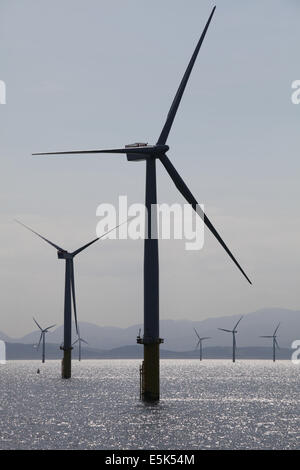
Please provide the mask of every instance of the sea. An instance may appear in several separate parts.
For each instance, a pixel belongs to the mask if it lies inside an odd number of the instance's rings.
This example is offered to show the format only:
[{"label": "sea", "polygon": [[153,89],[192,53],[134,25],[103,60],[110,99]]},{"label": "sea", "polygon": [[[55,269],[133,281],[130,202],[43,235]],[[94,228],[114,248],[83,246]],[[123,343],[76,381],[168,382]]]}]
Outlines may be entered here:
[{"label": "sea", "polygon": [[43,364],[39,361],[10,361],[0,366],[0,449],[148,449],[152,450],[199,449],[300,449],[300,366],[288,361],[240,360],[234,364],[228,360],[161,360],[161,401],[155,405],[144,404],[139,398],[139,360],[109,360],[91,360],[73,361],[72,377],[69,381],[60,379],[60,361],[47,361]]}]

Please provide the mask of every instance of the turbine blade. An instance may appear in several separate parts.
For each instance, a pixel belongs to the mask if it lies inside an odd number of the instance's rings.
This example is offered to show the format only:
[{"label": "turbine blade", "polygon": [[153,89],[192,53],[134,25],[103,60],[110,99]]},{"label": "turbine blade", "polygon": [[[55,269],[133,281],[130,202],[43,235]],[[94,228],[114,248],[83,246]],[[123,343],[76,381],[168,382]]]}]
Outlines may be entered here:
[{"label": "turbine blade", "polygon": [[51,155],[58,155],[79,154],[84,154],[113,153],[127,153],[127,152],[125,148],[121,148],[119,149],[106,149],[100,150],[102,149],[96,150],[98,149],[92,150],[83,150],[67,151],[49,152],[35,153],[31,154],[34,156]]},{"label": "turbine blade", "polygon": [[275,339],[275,344],[278,349],[280,349],[279,345],[276,338]]},{"label": "turbine blade", "polygon": [[200,337],[198,333],[195,328],[193,328],[196,334],[200,341]]},{"label": "turbine blade", "polygon": [[181,100],[188,81],[195,62],[205,36],[216,8],[215,6],[211,13],[204,29],[195,49],[181,82],[170,109],[165,123],[157,142],[158,145],[164,145],[166,142],[178,109]]},{"label": "turbine blade", "polygon": [[30,231],[35,234],[46,242],[51,245],[58,250],[62,251],[66,251],[65,250],[52,242],[44,237],[40,234],[29,227],[21,222],[15,219],[16,222],[24,227]]},{"label": "turbine blade", "polygon": [[259,336],[262,338],[273,338],[273,336],[269,336],[271,335],[267,336]]},{"label": "turbine blade", "polygon": [[35,319],[33,316],[33,319],[36,324],[41,331],[42,331],[42,328],[41,327]]},{"label": "turbine blade", "polygon": [[44,331],[48,332],[46,331],[56,326],[55,324],[53,325],[52,325],[48,327],[44,330]]},{"label": "turbine blade", "polygon": [[114,227],[103,234],[101,236],[94,239],[90,242],[86,244],[80,248],[76,250],[72,253],[70,254],[74,257],[75,256],[82,251],[100,239],[106,236],[106,235],[114,230],[115,230],[122,225],[126,223],[133,218],[135,218],[136,217],[132,217]]},{"label": "turbine blade", "polygon": [[99,240],[99,237],[98,237],[94,239],[90,242],[86,244],[72,253],[70,253],[74,256],[75,256],[82,251],[94,243],[98,240]]},{"label": "turbine blade", "polygon": [[212,337],[203,337],[199,339],[203,340],[212,339],[210,338]]},{"label": "turbine blade", "polygon": [[225,329],[221,328],[219,328],[217,329],[223,331],[227,332],[232,333],[232,330]]},{"label": "turbine blade", "polygon": [[39,341],[37,346],[37,350],[38,350],[42,339],[43,333],[41,333]]},{"label": "turbine blade", "polygon": [[88,344],[88,342],[81,338],[81,340],[83,343]]},{"label": "turbine blade", "polygon": [[229,249],[221,237],[208,218],[204,213],[198,204],[196,200],[183,180],[169,159],[166,155],[159,158],[179,191],[187,201],[191,204],[193,208],[196,212],[202,219],[207,227],[215,237],[221,245],[238,268],[250,284],[252,284],[250,280],[242,268]]},{"label": "turbine blade", "polygon": [[52,152],[35,153],[31,154],[34,156],[51,155],[61,155],[84,154],[126,154],[131,153],[138,154],[150,154],[155,147],[151,145],[141,146],[140,147],[134,146],[127,146],[122,148],[106,149],[81,150]]},{"label": "turbine blade", "polygon": [[280,323],[279,323],[276,328],[273,334],[275,337],[277,330],[278,332],[278,329],[280,325]]},{"label": "turbine blade", "polygon": [[197,349],[200,344],[200,338],[199,340],[195,347],[195,350],[197,350]]},{"label": "turbine blade", "polygon": [[72,344],[72,346],[76,344],[79,340],[79,338],[77,338]]},{"label": "turbine blade", "polygon": [[234,331],[242,319],[243,317],[242,315],[241,317],[238,321],[233,329]]},{"label": "turbine blade", "polygon": [[76,329],[77,335],[80,336],[79,333],[77,318],[76,300],[75,293],[75,289],[74,270],[74,265],[73,260],[72,258],[70,265],[70,271],[71,283],[71,288],[73,303],[74,316]]}]

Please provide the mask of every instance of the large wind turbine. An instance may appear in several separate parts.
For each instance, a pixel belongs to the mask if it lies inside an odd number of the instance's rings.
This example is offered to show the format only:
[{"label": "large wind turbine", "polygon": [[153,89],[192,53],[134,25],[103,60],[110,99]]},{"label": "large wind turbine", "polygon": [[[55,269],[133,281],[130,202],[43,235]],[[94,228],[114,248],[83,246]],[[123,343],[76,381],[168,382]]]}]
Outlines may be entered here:
[{"label": "large wind turbine", "polygon": [[203,356],[202,345],[202,341],[204,340],[211,339],[211,337],[200,337],[198,333],[194,327],[194,330],[198,338],[198,343],[197,341],[196,349],[197,349],[199,345],[200,349],[200,361],[202,361]]},{"label": "large wind turbine", "polygon": [[218,328],[219,330],[224,331],[230,333],[232,333],[233,337],[233,362],[235,362],[236,356],[236,340],[235,336],[237,332],[236,328],[242,319],[243,317],[242,315],[241,317],[236,324],[233,329],[233,330],[224,329],[222,328]]},{"label": "large wind turbine", "polygon": [[276,346],[279,350],[279,346],[276,338],[277,338],[276,334],[280,325],[280,323],[279,323],[276,328],[273,334],[274,335],[268,336],[259,336],[262,338],[272,338],[273,342],[273,362],[275,362],[276,358]]},{"label": "large wind turbine", "polygon": [[201,209],[191,192],[165,153],[170,149],[167,143],[168,137],[182,97],[199,51],[206,34],[215,10],[214,7],[194,51],[174,99],[159,137],[156,144],[152,145],[138,143],[127,145],[123,148],[118,148],[106,150],[82,150],[39,153],[34,155],[94,154],[108,153],[113,154],[125,154],[128,161],[146,161],[146,183],[145,204],[147,209],[146,216],[146,230],[144,246],[144,338],[138,338],[138,342],[144,345],[143,382],[142,398],[146,401],[159,401],[159,344],[163,341],[159,336],[159,267],[156,216],[151,224],[151,207],[155,208],[157,203],[156,174],[156,159],[162,163],[178,190],[203,220],[206,226],[213,234],[247,280],[251,283],[249,279],[211,222]]},{"label": "large wind turbine", "polygon": [[64,339],[61,348],[63,350],[62,371],[62,377],[67,379],[71,377],[71,360],[72,342],[71,337],[72,335],[71,331],[72,317],[72,300],[73,302],[73,309],[77,336],[78,334],[78,329],[77,316],[75,292],[74,267],[74,257],[94,243],[105,236],[113,230],[119,227],[122,223],[98,237],[73,252],[69,252],[44,237],[26,225],[19,221],[15,221],[39,237],[52,246],[57,250],[57,255],[59,259],[65,259],[65,283],[64,306]]},{"label": "large wind turbine", "polygon": [[78,338],[73,342],[72,346],[73,346],[78,343],[79,352],[79,356],[78,357],[79,361],[81,361],[81,344],[82,342],[86,344],[88,344],[88,342],[83,339],[80,335],[81,334],[78,334]]},{"label": "large wind turbine", "polygon": [[42,340],[42,363],[46,362],[45,361],[45,334],[49,332],[47,331],[57,325],[52,325],[44,329],[40,326],[34,317],[32,318],[40,330],[41,332],[39,340],[37,347],[37,351],[38,350],[41,342]]}]

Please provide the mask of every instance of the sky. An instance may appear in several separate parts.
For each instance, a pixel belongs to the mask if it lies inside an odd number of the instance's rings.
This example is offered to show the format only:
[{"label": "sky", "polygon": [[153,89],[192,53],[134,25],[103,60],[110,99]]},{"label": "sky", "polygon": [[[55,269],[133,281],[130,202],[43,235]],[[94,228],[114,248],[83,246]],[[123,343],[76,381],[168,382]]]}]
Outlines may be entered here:
[{"label": "sky", "polygon": [[[33,330],[32,315],[42,323],[63,323],[64,262],[58,260],[55,250],[15,223],[14,218],[19,219],[66,249],[75,249],[95,237],[97,221],[96,210],[100,203],[117,204],[119,195],[127,195],[130,203],[144,203],[145,163],[130,163],[122,156],[31,157],[32,152],[116,147],[138,141],[155,144],[186,66],[214,4],[210,1],[154,0],[54,0],[50,2],[2,0],[0,4],[0,79],[6,83],[6,105],[0,105],[0,260],[0,330],[16,338]],[[292,81],[299,80],[300,6],[297,0],[220,0],[193,71],[169,137],[169,157],[253,282],[251,287],[212,236],[206,231],[204,247],[199,251],[187,251],[183,240],[160,240],[160,318],[199,320],[209,317],[245,313],[266,307],[299,308],[299,169],[299,132],[300,106],[291,103]],[[81,321],[124,327],[141,322],[143,318],[143,241],[103,239],[79,255],[75,263],[78,317]],[[159,202],[185,203],[159,162],[157,168]]]}]

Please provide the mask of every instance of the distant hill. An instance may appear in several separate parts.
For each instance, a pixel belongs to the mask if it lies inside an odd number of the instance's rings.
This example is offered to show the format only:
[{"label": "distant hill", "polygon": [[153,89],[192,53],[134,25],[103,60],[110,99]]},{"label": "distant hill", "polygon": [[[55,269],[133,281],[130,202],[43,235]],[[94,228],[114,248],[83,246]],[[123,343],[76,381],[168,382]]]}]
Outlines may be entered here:
[{"label": "distant hill", "polygon": [[[279,322],[282,322],[278,332],[278,342],[281,347],[289,348],[293,340],[300,339],[300,311],[277,308],[269,308],[246,314],[238,327],[237,342],[238,347],[261,347],[268,346],[268,340],[258,337],[262,335],[271,335]],[[196,339],[193,327],[197,329],[202,336],[211,336],[212,338],[206,345],[213,346],[231,346],[231,336],[217,329],[218,327],[231,329],[238,320],[240,315],[209,318],[198,322],[187,320],[160,320],[160,334],[165,340],[163,347],[172,351],[190,351],[196,345]],[[100,350],[108,350],[134,345],[139,328],[143,328],[142,324],[133,325],[127,328],[109,327],[104,327],[80,321],[81,336],[89,342],[89,348]],[[11,338],[0,332],[0,339],[10,343],[35,344],[39,338],[39,333],[37,330],[21,338]],[[61,344],[64,329],[60,326],[47,334],[47,343]]]},{"label": "distant hill", "polygon": [[0,331],[0,340],[2,340],[6,342],[10,342],[14,340],[8,336],[4,333]]},{"label": "distant hill", "polygon": [[[143,347],[140,345],[131,345],[107,350],[101,350],[90,348],[86,346],[82,346],[82,359],[142,359],[143,355]],[[41,351],[37,351],[32,345],[17,343],[6,343],[6,356],[7,360],[24,360],[41,359]],[[272,351],[271,347],[243,347],[238,349],[237,354],[237,359],[271,359],[272,355]],[[232,359],[232,347],[206,347],[203,352],[203,357],[211,359]],[[162,359],[199,359],[199,351],[194,350],[188,351],[172,351],[162,348],[160,355]],[[62,359],[62,352],[57,344],[50,343],[46,345],[46,360],[57,359]],[[292,350],[285,348],[277,351],[277,359],[291,359]],[[78,358],[78,349],[74,347],[73,354],[73,359]]]}]

